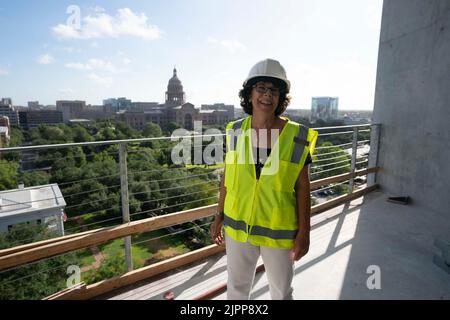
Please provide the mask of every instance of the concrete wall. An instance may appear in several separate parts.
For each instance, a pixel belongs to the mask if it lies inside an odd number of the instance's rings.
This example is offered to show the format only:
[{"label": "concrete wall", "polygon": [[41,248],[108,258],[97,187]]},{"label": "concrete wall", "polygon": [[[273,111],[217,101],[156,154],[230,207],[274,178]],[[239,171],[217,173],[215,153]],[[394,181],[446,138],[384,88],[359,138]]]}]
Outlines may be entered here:
[{"label": "concrete wall", "polygon": [[382,124],[379,152],[379,164],[384,170],[378,174],[377,179],[384,191],[392,195],[411,195],[414,204],[424,206],[450,216],[450,0],[384,0],[379,52],[373,122]]}]

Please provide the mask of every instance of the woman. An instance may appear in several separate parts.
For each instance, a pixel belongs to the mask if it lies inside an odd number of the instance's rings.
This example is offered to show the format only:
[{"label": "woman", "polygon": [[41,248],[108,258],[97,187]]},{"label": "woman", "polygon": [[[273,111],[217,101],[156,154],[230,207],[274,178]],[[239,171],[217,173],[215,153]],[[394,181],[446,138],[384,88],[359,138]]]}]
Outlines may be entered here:
[{"label": "woman", "polygon": [[[227,124],[227,148],[224,174],[221,179],[218,212],[211,227],[211,238],[217,245],[226,244],[228,277],[227,290],[228,299],[249,299],[258,258],[262,256],[269,283],[272,299],[293,299],[291,282],[293,278],[294,263],[308,252],[310,240],[310,193],[309,166],[317,138],[317,132],[280,116],[285,110],[290,101],[289,93],[290,85],[283,68],[277,60],[267,59],[257,63],[251,70],[239,94],[242,106],[248,117]],[[222,232],[222,226],[225,232],[225,238]]]}]

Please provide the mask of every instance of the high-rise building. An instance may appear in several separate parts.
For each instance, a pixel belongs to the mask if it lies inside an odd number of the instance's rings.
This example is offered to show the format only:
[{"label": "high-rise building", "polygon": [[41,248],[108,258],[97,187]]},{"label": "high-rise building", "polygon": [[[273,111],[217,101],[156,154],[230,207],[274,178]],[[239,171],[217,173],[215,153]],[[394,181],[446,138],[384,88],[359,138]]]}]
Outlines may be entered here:
[{"label": "high-rise building", "polygon": [[0,116],[5,116],[9,118],[9,121],[10,125],[15,126],[19,126],[19,122],[18,111],[12,106],[12,102],[11,98],[2,98],[1,102],[0,103]]},{"label": "high-rise building", "polygon": [[55,110],[29,110],[27,111],[19,111],[19,120],[21,128],[26,129],[36,128],[40,125],[55,125],[63,123],[63,112]]},{"label": "high-rise building", "polygon": [[0,104],[5,105],[11,105],[12,107],[12,99],[10,98],[2,98]]},{"label": "high-rise building", "polygon": [[56,109],[57,111],[61,111],[63,115],[63,121],[67,123],[70,119],[74,119],[78,118],[83,111],[85,109],[86,105],[85,101],[71,100],[58,100],[60,101],[56,101]]},{"label": "high-rise building", "polygon": [[119,97],[121,98],[111,98],[103,100],[103,108],[105,112],[109,111],[116,112],[122,110],[131,110],[132,108],[132,102],[131,100],[124,97]]},{"label": "high-rise building", "polygon": [[[9,119],[7,116],[0,116],[0,148],[2,148],[8,146],[10,139],[10,131],[11,131]],[[0,157],[1,159],[1,154]]]},{"label": "high-rise building", "polygon": [[43,108],[44,106],[39,104],[39,101],[28,101],[28,106],[29,110],[38,110]]},{"label": "high-rise building", "polygon": [[311,122],[314,122],[319,119],[326,121],[333,120],[338,118],[338,97],[312,97],[311,114]]}]

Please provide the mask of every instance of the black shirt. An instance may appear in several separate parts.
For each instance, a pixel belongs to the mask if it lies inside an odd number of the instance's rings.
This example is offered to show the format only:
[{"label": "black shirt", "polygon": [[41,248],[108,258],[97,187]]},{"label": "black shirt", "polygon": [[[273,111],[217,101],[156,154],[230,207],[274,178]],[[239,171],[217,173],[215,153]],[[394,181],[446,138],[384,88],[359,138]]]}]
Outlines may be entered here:
[{"label": "black shirt", "polygon": [[[261,171],[264,165],[264,164],[269,156],[271,151],[271,149],[261,148],[253,148],[253,154],[255,161],[255,166],[256,176],[258,180],[260,177]],[[311,155],[309,153],[305,161],[305,166],[311,163],[312,163]]]}]

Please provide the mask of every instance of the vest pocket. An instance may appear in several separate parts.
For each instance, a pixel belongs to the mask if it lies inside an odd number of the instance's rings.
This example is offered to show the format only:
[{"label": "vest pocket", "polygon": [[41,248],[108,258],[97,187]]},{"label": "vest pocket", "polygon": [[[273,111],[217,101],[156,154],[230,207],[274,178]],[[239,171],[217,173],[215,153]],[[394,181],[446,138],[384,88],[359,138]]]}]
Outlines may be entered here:
[{"label": "vest pocket", "polygon": [[224,206],[224,211],[228,216],[235,217],[236,212],[235,211],[236,198],[233,192],[228,192],[228,190],[225,197]]},{"label": "vest pocket", "polygon": [[289,192],[293,192],[295,185],[297,179],[300,171],[299,170],[298,165],[292,163],[288,161],[283,160],[279,159],[279,165],[277,173],[273,176],[273,188],[278,191]]},{"label": "vest pocket", "polygon": [[296,214],[296,210],[294,206],[289,206],[286,207],[273,208],[272,213],[271,228],[277,230],[296,230],[298,226],[298,219]]}]

